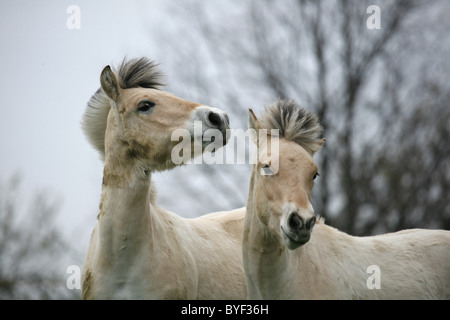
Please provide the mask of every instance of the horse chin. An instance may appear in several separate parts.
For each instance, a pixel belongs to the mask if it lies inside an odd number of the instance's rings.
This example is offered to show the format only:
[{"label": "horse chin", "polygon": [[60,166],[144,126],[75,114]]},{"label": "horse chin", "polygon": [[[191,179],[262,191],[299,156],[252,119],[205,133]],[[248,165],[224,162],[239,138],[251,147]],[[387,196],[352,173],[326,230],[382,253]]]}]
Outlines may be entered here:
[{"label": "horse chin", "polygon": [[289,250],[294,250],[301,246],[302,246],[308,242],[310,238],[310,232],[306,233],[298,234],[299,233],[292,234],[288,232],[287,232],[282,228],[281,227],[282,231],[283,239],[286,246]]},{"label": "horse chin", "polygon": [[225,145],[229,142],[231,134],[229,130],[221,131],[217,129],[209,129],[207,130],[211,130],[207,133],[204,132],[201,137],[202,138],[197,137],[193,138],[196,139],[202,143],[202,151],[205,151],[206,148],[209,147],[209,149],[213,149],[216,151],[221,148],[227,146]]}]

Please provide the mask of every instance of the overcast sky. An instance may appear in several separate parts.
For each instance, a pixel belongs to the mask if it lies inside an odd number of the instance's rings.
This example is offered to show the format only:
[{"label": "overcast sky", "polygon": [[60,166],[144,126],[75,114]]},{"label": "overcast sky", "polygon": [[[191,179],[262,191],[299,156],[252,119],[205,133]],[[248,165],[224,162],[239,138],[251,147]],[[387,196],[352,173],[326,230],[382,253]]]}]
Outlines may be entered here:
[{"label": "overcast sky", "polygon": [[[95,223],[101,189],[102,165],[96,152],[90,147],[80,128],[80,120],[90,97],[99,87],[99,78],[102,68],[108,64],[118,64],[125,57],[145,56],[158,60],[157,42],[152,36],[162,28],[170,28],[172,21],[165,16],[162,1],[55,1],[10,1],[0,0],[0,62],[1,66],[0,79],[1,92],[0,141],[1,156],[0,179],[4,184],[15,172],[22,176],[21,195],[24,199],[24,208],[35,192],[45,190],[51,199],[60,200],[59,219],[62,227],[69,237],[79,243],[74,245],[82,252],[86,250],[90,233]],[[69,29],[66,24],[71,15],[66,9],[71,5],[77,5],[80,10],[80,29]]]}]

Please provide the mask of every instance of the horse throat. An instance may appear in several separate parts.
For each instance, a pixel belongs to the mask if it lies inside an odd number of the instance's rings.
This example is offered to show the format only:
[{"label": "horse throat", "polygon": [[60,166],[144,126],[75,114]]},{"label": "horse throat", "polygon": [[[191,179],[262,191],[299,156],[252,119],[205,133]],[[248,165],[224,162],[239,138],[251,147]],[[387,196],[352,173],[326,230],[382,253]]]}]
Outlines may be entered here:
[{"label": "horse throat", "polygon": [[278,237],[271,232],[259,219],[253,194],[252,182],[247,205],[247,210],[244,222],[243,249],[243,257],[244,267],[247,279],[248,291],[248,297],[251,299],[277,299],[282,294],[283,284],[287,280],[283,278],[289,273],[284,272],[288,266],[289,255],[287,250]]},{"label": "horse throat", "polygon": [[151,173],[137,161],[124,162],[121,157],[116,157],[107,153],[105,161],[102,186],[102,193],[99,207],[98,222],[100,248],[105,255],[110,255],[111,259],[128,256],[131,257],[141,250],[143,246],[151,245],[152,234],[151,215],[153,211],[152,206],[154,203],[155,192],[151,183]]}]

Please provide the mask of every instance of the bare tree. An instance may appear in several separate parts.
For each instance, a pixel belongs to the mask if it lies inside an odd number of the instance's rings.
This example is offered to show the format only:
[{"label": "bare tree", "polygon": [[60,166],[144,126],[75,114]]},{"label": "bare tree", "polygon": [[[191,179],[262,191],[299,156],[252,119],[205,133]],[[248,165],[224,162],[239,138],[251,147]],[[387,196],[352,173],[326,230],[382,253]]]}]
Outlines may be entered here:
[{"label": "bare tree", "polygon": [[[408,227],[431,227],[448,228],[449,207],[448,182],[448,165],[450,154],[443,142],[448,135],[447,98],[450,91],[450,67],[445,58],[449,54],[448,27],[438,16],[450,8],[446,1],[376,1],[381,10],[381,30],[370,30],[366,27],[367,9],[373,2],[350,0],[325,0],[258,1],[215,3],[192,0],[171,3],[170,12],[183,18],[178,33],[185,36],[176,42],[166,41],[168,52],[177,52],[163,60],[163,64],[171,66],[173,76],[172,89],[187,97],[213,105],[220,101],[220,106],[230,112],[233,128],[246,128],[248,106],[258,109],[278,98],[293,98],[316,112],[323,121],[327,143],[319,154],[320,179],[313,194],[313,204],[317,212],[325,216],[330,224],[350,233],[364,235],[396,230]],[[227,194],[229,199],[214,209],[231,209],[233,204],[245,204],[248,168],[206,166],[177,177],[190,191],[201,193],[205,200],[201,205],[217,204],[217,194]],[[210,178],[202,191],[192,185],[206,171]],[[439,67],[431,67],[432,62],[440,61]],[[176,36],[164,34],[165,40]]]},{"label": "bare tree", "polygon": [[79,292],[69,290],[66,285],[66,255],[72,250],[58,228],[54,220],[58,209],[57,201],[51,201],[48,195],[39,192],[35,195],[28,212],[22,209],[23,197],[19,192],[20,176],[16,174],[12,176],[9,182],[0,184],[0,299],[67,299],[79,297]]}]

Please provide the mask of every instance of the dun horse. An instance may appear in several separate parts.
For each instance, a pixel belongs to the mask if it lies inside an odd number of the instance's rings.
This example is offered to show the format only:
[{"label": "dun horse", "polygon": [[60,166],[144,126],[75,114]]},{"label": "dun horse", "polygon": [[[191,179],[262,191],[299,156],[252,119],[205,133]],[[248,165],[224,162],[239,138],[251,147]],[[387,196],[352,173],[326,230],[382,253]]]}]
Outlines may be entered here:
[{"label": "dun horse", "polygon": [[[89,102],[82,124],[84,131],[91,143],[101,154],[104,161],[102,192],[97,223],[92,233],[83,272],[82,297],[86,299],[245,299],[246,287],[242,261],[242,230],[245,208],[232,211],[207,215],[194,219],[184,219],[155,205],[156,191],[150,180],[153,172],[170,169],[175,166],[171,160],[171,150],[177,142],[171,141],[171,133],[178,128],[188,130],[195,141],[193,129],[194,121],[201,121],[203,132],[211,128],[220,130],[224,134],[229,125],[227,115],[221,110],[183,100],[170,93],[161,90],[160,74],[155,64],[147,59],[143,58],[123,62],[115,74],[108,65],[101,73],[101,87]],[[173,199],[178,200],[175,193]]]},{"label": "dun horse", "polygon": [[[450,299],[450,231],[415,229],[368,237],[354,237],[324,224],[323,220],[316,217],[310,199],[315,179],[318,175],[318,169],[311,156],[322,147],[325,140],[320,138],[323,130],[316,116],[300,108],[292,101],[278,101],[266,109],[259,121],[250,109],[249,127],[255,129],[279,129],[278,154],[269,153],[271,139],[265,139],[264,143],[257,141],[259,159],[253,167],[244,226],[243,259],[249,299]],[[272,166],[278,169],[276,173],[269,175]]]}]

